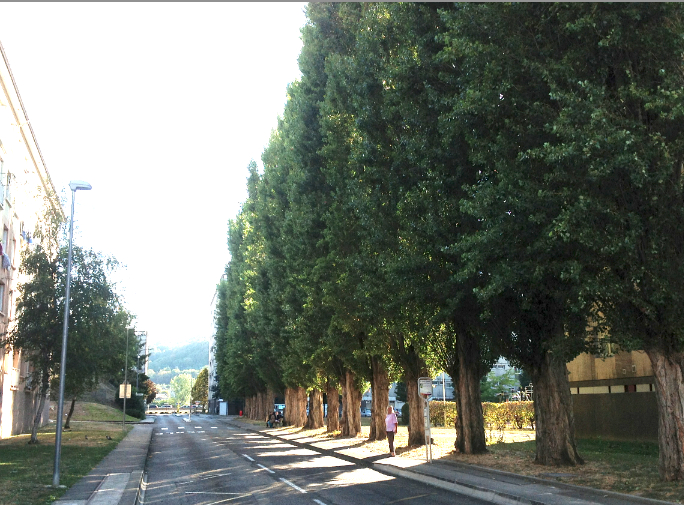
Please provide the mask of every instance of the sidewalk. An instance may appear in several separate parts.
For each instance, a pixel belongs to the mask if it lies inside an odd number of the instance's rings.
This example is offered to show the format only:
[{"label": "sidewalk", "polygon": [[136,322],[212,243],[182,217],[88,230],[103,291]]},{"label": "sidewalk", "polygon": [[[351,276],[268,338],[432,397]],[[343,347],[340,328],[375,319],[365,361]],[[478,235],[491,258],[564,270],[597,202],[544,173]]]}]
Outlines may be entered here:
[{"label": "sidewalk", "polygon": [[154,418],[136,424],[128,434],[89,474],[74,485],[58,500],[52,503],[56,505],[134,505],[136,502],[152,434]]},{"label": "sidewalk", "polygon": [[499,505],[663,505],[672,503],[612,492],[519,475],[482,467],[451,462],[434,460],[429,464],[424,460],[379,455],[359,446],[361,439],[341,438],[323,440],[281,430],[257,426],[234,417],[210,416],[216,419],[237,427],[271,436],[296,445],[305,446],[325,454],[368,467],[385,474],[403,477]]}]

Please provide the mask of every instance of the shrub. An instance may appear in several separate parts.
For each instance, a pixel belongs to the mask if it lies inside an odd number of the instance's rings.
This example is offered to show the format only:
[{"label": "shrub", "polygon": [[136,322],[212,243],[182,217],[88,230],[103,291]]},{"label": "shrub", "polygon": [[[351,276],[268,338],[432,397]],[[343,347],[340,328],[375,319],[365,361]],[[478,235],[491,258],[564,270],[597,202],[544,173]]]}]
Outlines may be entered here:
[{"label": "shrub", "polygon": [[[430,401],[430,419],[433,426],[455,427],[456,417],[457,417],[456,402]],[[445,422],[445,413],[446,415],[446,425]]]},{"label": "shrub", "polygon": [[401,415],[400,424],[404,425],[408,425],[409,423],[409,404],[405,402],[401,409]]}]

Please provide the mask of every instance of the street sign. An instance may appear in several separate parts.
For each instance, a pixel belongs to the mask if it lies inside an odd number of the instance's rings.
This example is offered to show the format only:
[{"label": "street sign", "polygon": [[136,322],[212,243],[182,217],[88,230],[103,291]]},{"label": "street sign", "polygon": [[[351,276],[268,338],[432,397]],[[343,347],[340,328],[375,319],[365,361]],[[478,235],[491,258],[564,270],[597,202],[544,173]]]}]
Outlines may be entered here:
[{"label": "street sign", "polygon": [[419,393],[422,396],[427,397],[432,396],[432,379],[428,377],[422,377],[418,379],[418,383]]},{"label": "street sign", "polygon": [[[119,394],[119,398],[131,398],[131,389],[132,385],[130,384],[122,384],[120,385]],[[124,391],[124,387],[125,389],[125,394]]]}]

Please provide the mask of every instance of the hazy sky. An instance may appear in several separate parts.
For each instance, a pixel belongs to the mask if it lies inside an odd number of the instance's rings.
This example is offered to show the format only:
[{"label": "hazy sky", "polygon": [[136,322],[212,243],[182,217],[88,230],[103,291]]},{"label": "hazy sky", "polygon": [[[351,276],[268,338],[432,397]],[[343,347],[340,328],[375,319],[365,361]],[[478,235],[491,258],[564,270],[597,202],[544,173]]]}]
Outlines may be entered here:
[{"label": "hazy sky", "polygon": [[0,3],[0,36],[35,135],[57,191],[63,196],[66,214],[70,209],[69,180],[82,179],[92,184],[93,190],[76,193],[75,243],[116,257],[126,267],[117,278],[128,309],[137,316],[136,329],[148,331],[150,345],[177,345],[189,340],[207,339],[213,334],[213,316],[210,305],[216,286],[228,260],[227,221],[236,215],[246,195],[247,166],[252,158],[258,162],[286,102],[286,85],[300,77],[297,60],[301,47],[300,28],[305,24],[304,3],[29,3]]}]

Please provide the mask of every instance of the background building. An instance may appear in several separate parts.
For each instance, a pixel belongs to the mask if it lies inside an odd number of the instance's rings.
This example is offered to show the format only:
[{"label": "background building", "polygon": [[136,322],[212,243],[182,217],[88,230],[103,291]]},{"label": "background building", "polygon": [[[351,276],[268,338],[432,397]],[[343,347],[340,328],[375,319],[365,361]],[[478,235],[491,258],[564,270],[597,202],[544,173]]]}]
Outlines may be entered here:
[{"label": "background building", "polygon": [[[22,282],[19,273],[21,249],[37,242],[33,235],[42,225],[42,218],[49,209],[64,219],[64,213],[45,165],[9,66],[4,50],[0,44],[1,59],[0,64],[0,216],[2,255],[0,271],[0,340],[12,329],[15,313],[18,284]],[[30,380],[31,365],[25,353],[9,346],[0,346],[0,439],[27,431],[31,428],[38,402],[38,387],[34,388]],[[47,421],[50,402],[46,402],[42,423]]]}]

